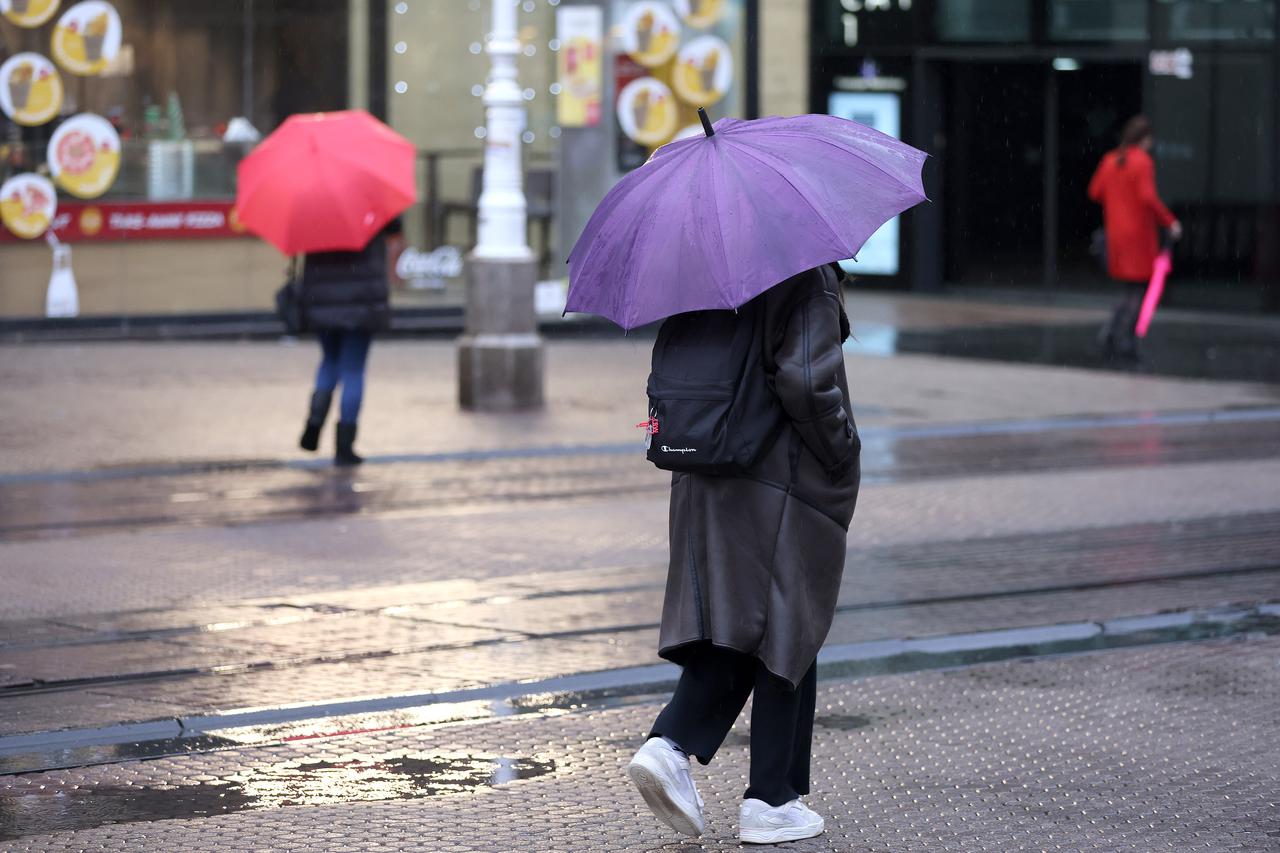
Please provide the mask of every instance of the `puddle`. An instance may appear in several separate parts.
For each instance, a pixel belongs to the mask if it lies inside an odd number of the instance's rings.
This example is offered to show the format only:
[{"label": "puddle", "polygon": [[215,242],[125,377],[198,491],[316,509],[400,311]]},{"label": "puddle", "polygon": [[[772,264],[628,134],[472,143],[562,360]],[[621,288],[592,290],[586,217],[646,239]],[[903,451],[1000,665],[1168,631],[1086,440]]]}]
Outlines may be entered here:
[{"label": "puddle", "polygon": [[[1151,335],[1143,341],[1144,372],[1166,376],[1275,383],[1280,382],[1280,350],[1273,329],[1214,323],[1155,323]],[[936,330],[899,330],[892,340],[892,352],[952,356],[989,360],[1089,368],[1105,368],[1097,345],[1097,325],[1009,325],[980,328],[955,328]]]},{"label": "puddle", "polygon": [[14,788],[0,797],[0,842],[45,833],[95,828],[103,825],[201,817],[253,809],[352,802],[414,799],[459,794],[552,774],[556,768],[555,760],[460,753],[409,752],[378,756],[353,754],[337,760],[289,760],[190,785],[103,785],[49,786],[42,790],[19,793]]},{"label": "puddle", "polygon": [[820,714],[815,717],[815,726],[840,731],[851,731],[871,726],[874,720],[866,716],[854,714],[829,713],[831,714]]}]

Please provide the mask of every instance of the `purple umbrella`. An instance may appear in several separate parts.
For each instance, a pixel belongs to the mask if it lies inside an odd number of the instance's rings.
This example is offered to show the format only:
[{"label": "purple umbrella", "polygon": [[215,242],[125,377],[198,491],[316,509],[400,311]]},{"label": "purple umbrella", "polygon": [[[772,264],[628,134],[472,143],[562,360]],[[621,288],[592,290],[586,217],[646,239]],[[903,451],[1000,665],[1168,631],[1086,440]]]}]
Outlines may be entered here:
[{"label": "purple umbrella", "polygon": [[671,143],[659,149],[647,163],[618,182],[597,208],[569,256],[570,285],[566,311],[600,314],[628,330],[682,312],[709,309],[735,309],[776,284],[810,268],[854,256],[873,233],[887,221],[926,198],[920,176],[925,153],[859,123],[823,114],[753,120],[720,119],[713,128],[702,114],[707,135]]}]

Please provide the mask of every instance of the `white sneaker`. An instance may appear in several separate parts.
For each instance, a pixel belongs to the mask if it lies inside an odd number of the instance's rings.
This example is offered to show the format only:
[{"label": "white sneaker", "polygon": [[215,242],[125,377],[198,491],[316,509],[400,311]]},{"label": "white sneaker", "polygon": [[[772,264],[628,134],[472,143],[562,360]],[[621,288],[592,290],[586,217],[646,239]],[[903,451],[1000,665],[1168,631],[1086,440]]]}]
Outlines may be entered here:
[{"label": "white sneaker", "polygon": [[745,799],[740,807],[740,840],[745,843],[770,844],[807,839],[821,834],[825,827],[824,819],[806,806],[798,799],[777,807],[771,807],[766,802],[755,799]]},{"label": "white sneaker", "polygon": [[700,836],[706,827],[702,813],[703,801],[697,791],[691,776],[689,759],[676,750],[662,738],[651,738],[637,752],[628,766],[628,775],[649,807],[659,819],[680,833],[692,836]]}]

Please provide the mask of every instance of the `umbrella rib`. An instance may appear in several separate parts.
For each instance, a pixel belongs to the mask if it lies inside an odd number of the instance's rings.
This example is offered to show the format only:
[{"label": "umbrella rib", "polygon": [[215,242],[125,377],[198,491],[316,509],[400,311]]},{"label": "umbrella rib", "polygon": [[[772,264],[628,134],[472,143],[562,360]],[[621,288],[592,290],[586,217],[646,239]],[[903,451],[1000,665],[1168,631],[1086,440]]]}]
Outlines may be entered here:
[{"label": "umbrella rib", "polygon": [[[723,219],[720,215],[719,200],[716,190],[717,178],[722,175],[721,167],[721,158],[713,153],[711,170],[712,188],[711,199],[720,238],[719,242],[721,267],[726,274],[730,273],[728,257],[725,247],[726,244]],[[715,283],[723,301],[727,305],[732,306],[735,301],[726,291],[720,281],[716,279]]]}]

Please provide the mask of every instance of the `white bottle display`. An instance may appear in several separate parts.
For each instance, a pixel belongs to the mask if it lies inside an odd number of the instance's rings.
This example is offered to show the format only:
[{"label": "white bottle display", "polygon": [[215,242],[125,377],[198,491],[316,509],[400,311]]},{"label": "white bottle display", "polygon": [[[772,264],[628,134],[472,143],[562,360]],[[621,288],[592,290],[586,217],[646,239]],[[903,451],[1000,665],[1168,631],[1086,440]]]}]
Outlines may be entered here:
[{"label": "white bottle display", "polygon": [[72,267],[71,246],[51,241],[53,252],[53,267],[46,298],[46,316],[51,318],[74,317],[79,315],[78,290]]}]

